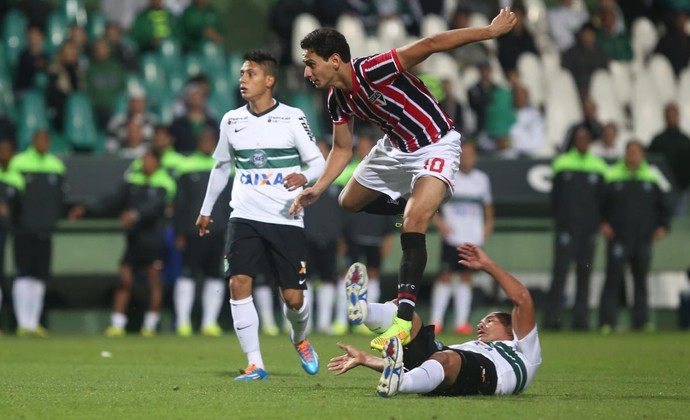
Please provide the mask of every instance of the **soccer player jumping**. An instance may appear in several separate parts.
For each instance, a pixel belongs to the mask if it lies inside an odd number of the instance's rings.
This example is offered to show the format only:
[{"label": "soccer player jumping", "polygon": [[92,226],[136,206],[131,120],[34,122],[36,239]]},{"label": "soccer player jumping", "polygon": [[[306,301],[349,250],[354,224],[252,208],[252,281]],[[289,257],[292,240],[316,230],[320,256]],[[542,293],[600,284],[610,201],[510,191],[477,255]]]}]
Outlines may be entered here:
[{"label": "soccer player jumping", "polygon": [[[354,116],[377,125],[385,134],[365,160],[361,162],[340,196],[340,205],[354,212],[364,211],[379,214],[403,214],[401,241],[402,251],[398,284],[399,310],[391,327],[371,342],[371,347],[380,350],[389,337],[397,336],[404,345],[409,342],[419,283],[423,275],[427,258],[425,236],[430,221],[442,202],[452,193],[454,175],[458,171],[461,152],[460,134],[454,130],[454,125],[422,82],[408,71],[434,53],[451,50],[473,42],[496,38],[510,31],[518,18],[506,7],[485,27],[464,28],[442,32],[390,51],[366,57],[351,59],[349,46],[343,35],[331,28],[316,29],[302,39],[300,45],[303,50],[304,74],[317,88],[329,88],[328,109],[333,123],[334,141],[324,172],[315,184],[298,194],[290,211],[295,213],[316,200],[344,169],[352,155]],[[361,314],[350,313],[351,323],[361,323]],[[356,281],[357,270],[350,270],[349,282]]]}]

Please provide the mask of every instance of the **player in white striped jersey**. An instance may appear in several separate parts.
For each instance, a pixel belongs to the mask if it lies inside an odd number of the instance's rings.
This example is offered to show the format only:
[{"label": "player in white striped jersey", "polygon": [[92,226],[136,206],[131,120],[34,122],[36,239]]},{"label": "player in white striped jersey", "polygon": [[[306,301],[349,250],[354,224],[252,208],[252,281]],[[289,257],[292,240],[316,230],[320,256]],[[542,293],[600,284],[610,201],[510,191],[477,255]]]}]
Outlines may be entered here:
[{"label": "player in white striped jersey", "polygon": [[[390,397],[400,393],[415,393],[446,396],[479,395],[505,395],[521,393],[531,382],[542,361],[541,351],[532,298],[527,288],[488,257],[480,247],[470,244],[464,244],[458,248],[462,264],[474,270],[483,270],[494,278],[513,304],[512,313],[493,312],[484,317],[477,326],[477,339],[461,344],[445,346],[433,340],[433,326],[422,327],[420,318],[415,313],[412,340],[405,348],[398,337],[392,337],[386,342],[381,358],[342,343],[337,343],[347,354],[332,358],[327,367],[338,375],[360,365],[382,372],[377,389],[378,394],[383,397]],[[367,306],[365,323],[372,331],[384,328],[392,322],[395,311],[393,303],[371,304],[361,299],[352,306]],[[362,287],[366,290],[366,276],[362,276]]]},{"label": "player in white striped jersey", "polygon": [[[304,297],[306,286],[306,243],[302,213],[289,214],[290,205],[303,186],[320,175],[325,165],[324,159],[316,144],[304,114],[301,110],[280,103],[272,97],[277,79],[275,58],[266,52],[254,51],[246,54],[240,73],[240,92],[248,104],[225,114],[220,124],[220,138],[213,156],[216,163],[211,173],[205,198],[196,224],[201,236],[207,234],[212,221],[209,216],[220,193],[224,190],[234,165],[235,175],[230,206],[232,210],[229,221],[225,257],[225,277],[229,279],[231,309],[236,334],[248,359],[248,368],[236,380],[262,380],[268,378],[259,347],[259,321],[252,297],[252,280],[261,272],[268,271],[278,284],[284,305],[285,314],[292,327],[291,338],[305,371],[313,376],[318,370],[318,356],[307,340],[305,332],[309,317],[309,306]],[[301,172],[301,164],[306,164],[309,168]],[[268,262],[268,267],[260,267],[263,261]]]},{"label": "player in white striped jersey", "polygon": [[[398,298],[400,303],[394,324],[371,341],[371,347],[380,350],[388,337],[397,336],[405,343],[410,341],[411,324],[421,280],[427,261],[426,234],[430,221],[442,203],[453,191],[453,179],[460,162],[460,135],[449,118],[421,80],[409,71],[434,53],[448,51],[470,43],[495,38],[510,31],[518,18],[506,7],[486,27],[464,28],[441,32],[383,53],[351,59],[349,46],[344,36],[334,29],[319,28],[306,35],[300,42],[305,66],[304,75],[318,88],[329,88],[328,110],[333,122],[334,142],[324,173],[313,186],[304,190],[294,202],[293,212],[315,201],[346,167],[352,154],[354,117],[376,124],[385,134],[372,151],[360,164],[340,195],[340,203],[347,211],[403,215],[401,241],[402,253],[398,282]],[[362,320],[350,313],[350,321],[356,325]]]}]

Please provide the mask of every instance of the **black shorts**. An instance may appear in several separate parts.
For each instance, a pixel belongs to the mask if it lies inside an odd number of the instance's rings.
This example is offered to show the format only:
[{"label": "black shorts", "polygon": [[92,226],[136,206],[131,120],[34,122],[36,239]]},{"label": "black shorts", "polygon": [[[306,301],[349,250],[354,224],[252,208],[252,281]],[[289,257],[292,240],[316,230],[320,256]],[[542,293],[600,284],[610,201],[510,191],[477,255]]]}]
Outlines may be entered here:
[{"label": "black shorts", "polygon": [[494,395],[497,384],[497,375],[494,363],[483,355],[469,351],[452,349],[446,347],[444,350],[450,350],[455,352],[460,355],[462,362],[460,373],[452,386],[448,388],[434,390],[427,395],[442,396],[458,396],[481,395]]},{"label": "black shorts", "polygon": [[369,245],[364,245],[353,243],[349,241],[347,242],[348,250],[347,255],[349,263],[348,265],[357,262],[362,262],[369,268],[380,269],[382,261],[381,250],[381,246]]},{"label": "black shorts", "polygon": [[[306,240],[303,227],[266,223],[236,218],[231,218],[228,224],[227,240],[225,250],[225,277],[229,278],[235,275],[246,275],[256,279],[258,273],[264,273],[275,281],[278,286],[283,289],[306,289],[307,265],[307,253]],[[259,264],[266,261],[266,268]]]},{"label": "black shorts", "polygon": [[431,355],[443,349],[443,345],[435,339],[434,325],[427,325],[421,327],[421,328],[414,338],[405,346],[403,346],[403,363],[405,368],[409,370],[416,368],[429,359]]},{"label": "black shorts", "polygon": [[166,245],[165,237],[162,231],[160,232],[153,232],[139,233],[127,236],[126,243],[126,248],[120,264],[131,266],[136,269],[145,268],[152,265],[161,265],[165,255]]},{"label": "black shorts", "polygon": [[330,281],[334,282],[337,278],[337,250],[338,246],[337,242],[325,244],[315,241],[307,241],[309,274],[310,279],[316,279]]},{"label": "black shorts", "polygon": [[442,249],[441,264],[440,268],[441,272],[461,272],[474,271],[458,262],[460,259],[456,247],[443,242]]},{"label": "black shorts", "polygon": [[200,276],[206,278],[223,278],[223,272],[222,268],[225,243],[224,233],[219,233],[213,233],[201,237],[195,233],[186,235],[186,246],[182,254],[182,272],[183,276],[191,278],[196,278]]},{"label": "black shorts", "polygon": [[40,279],[45,280],[50,276],[50,272],[52,260],[52,232],[35,232],[17,231],[14,235],[14,258],[17,277],[34,277]]}]

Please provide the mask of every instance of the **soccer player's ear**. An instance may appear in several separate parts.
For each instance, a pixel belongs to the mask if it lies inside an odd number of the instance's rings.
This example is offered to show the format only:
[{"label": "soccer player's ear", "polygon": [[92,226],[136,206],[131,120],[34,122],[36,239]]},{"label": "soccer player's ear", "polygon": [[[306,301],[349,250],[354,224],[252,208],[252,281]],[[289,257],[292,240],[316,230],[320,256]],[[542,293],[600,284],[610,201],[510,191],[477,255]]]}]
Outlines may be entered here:
[{"label": "soccer player's ear", "polygon": [[269,75],[266,77],[267,87],[271,89],[275,88],[276,80],[275,76],[271,75]]}]

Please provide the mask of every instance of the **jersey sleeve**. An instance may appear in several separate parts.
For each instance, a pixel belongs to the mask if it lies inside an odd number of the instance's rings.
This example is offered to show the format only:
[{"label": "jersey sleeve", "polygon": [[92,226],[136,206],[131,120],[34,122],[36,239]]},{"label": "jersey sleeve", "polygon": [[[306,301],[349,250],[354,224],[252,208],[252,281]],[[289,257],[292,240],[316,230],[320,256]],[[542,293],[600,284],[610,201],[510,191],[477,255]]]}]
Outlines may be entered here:
[{"label": "jersey sleeve", "polygon": [[229,129],[229,118],[227,114],[221,121],[219,129],[219,139],[215,150],[212,156],[216,162],[227,162],[232,161],[232,154],[230,146]]},{"label": "jersey sleeve", "polygon": [[542,359],[541,356],[541,350],[537,327],[535,324],[535,327],[524,337],[521,340],[517,341],[516,348],[519,352],[523,354],[528,361],[533,364],[540,364]]},{"label": "jersey sleeve", "polygon": [[343,99],[338,97],[342,96],[335,88],[331,87],[328,93],[327,105],[329,114],[333,123],[337,125],[347,123],[351,118],[351,114],[343,109],[343,105],[339,102]]},{"label": "jersey sleeve", "polygon": [[399,61],[396,50],[389,50],[387,52],[371,56],[364,59],[361,63],[361,71],[365,79],[370,83],[374,85],[383,85],[392,83],[404,70]]},{"label": "jersey sleeve", "polygon": [[293,120],[293,133],[295,140],[295,145],[299,153],[302,162],[308,162],[313,160],[318,157],[322,157],[322,155],[316,144],[314,136],[304,113],[299,110]]}]

